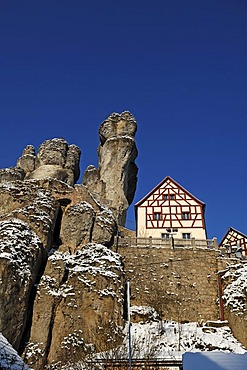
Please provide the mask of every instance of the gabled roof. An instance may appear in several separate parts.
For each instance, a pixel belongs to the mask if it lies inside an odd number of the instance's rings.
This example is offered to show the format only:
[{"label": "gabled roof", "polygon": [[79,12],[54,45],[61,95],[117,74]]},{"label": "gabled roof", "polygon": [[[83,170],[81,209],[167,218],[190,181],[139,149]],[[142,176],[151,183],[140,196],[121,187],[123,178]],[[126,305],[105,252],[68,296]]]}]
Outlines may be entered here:
[{"label": "gabled roof", "polygon": [[188,195],[197,202],[202,205],[203,208],[205,208],[205,203],[200,200],[197,198],[182,186],[169,176],[167,176],[154,188],[143,198],[138,202],[135,205],[135,207],[137,207],[139,206],[153,193],[166,182],[169,180],[175,184],[175,185],[181,189]]},{"label": "gabled roof", "polygon": [[219,244],[219,247],[222,245],[224,240],[231,231],[234,232],[235,232],[244,238],[246,238],[247,240],[247,235],[245,235],[245,234],[241,232],[236,229],[232,228],[234,227],[229,227],[226,233]]}]

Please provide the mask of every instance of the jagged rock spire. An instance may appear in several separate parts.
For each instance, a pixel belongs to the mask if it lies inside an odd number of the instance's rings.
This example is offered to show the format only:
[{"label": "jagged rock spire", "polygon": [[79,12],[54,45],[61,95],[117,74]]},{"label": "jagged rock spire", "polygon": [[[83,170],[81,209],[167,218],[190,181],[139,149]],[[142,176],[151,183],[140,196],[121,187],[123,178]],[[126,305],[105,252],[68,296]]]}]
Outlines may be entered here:
[{"label": "jagged rock spire", "polygon": [[135,162],[138,152],[136,146],[135,139],[135,135],[137,128],[137,124],[135,118],[131,113],[126,111],[120,114],[116,113],[111,114],[100,126],[99,131],[100,144],[98,148],[98,170],[93,166],[89,166],[85,172],[83,179],[83,184],[87,186],[91,191],[96,193],[108,201],[109,205],[118,221],[119,225],[124,225],[126,218],[126,211],[133,200],[136,188],[138,169]]}]

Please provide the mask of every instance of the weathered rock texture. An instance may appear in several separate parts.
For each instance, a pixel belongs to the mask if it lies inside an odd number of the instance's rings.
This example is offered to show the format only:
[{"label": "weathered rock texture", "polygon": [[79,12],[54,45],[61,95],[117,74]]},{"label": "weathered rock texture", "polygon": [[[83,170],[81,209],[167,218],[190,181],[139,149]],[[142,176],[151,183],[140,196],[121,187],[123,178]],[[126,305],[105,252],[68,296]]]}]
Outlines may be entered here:
[{"label": "weathered rock texture", "polygon": [[85,172],[83,179],[83,184],[87,186],[91,191],[96,193],[102,198],[107,200],[109,205],[118,221],[118,224],[124,226],[126,218],[126,211],[133,200],[136,188],[138,170],[135,161],[137,154],[137,150],[135,142],[135,134],[137,129],[137,125],[133,116],[128,111],[121,114],[113,113],[102,123],[99,130],[100,144],[98,151],[98,170],[93,166],[89,166]]},{"label": "weathered rock texture", "polygon": [[24,150],[22,156],[18,159],[16,167],[19,171],[23,171],[25,175],[25,179],[34,179],[55,178],[64,182],[72,186],[79,178],[80,173],[79,168],[80,155],[81,151],[76,145],[70,145],[63,139],[52,139],[44,142],[40,147],[36,157],[34,146],[28,145]]},{"label": "weathered rock texture", "polygon": [[0,287],[0,324],[1,330],[6,337],[16,349],[18,349],[25,330],[28,317],[28,312],[27,308],[30,303],[32,287],[37,280],[44,261],[47,257],[47,253],[52,244],[52,237],[58,208],[56,203],[45,190],[37,188],[31,183],[21,182],[17,181],[12,183],[5,184],[1,184],[0,189],[0,196],[2,200],[0,214],[0,278],[1,282]]},{"label": "weathered rock texture", "polygon": [[42,368],[46,362],[51,363],[60,361],[65,362],[69,360],[74,361],[81,359],[92,347],[98,351],[106,350],[105,344],[110,343],[115,346],[121,339],[123,304],[123,270],[120,256],[99,244],[88,244],[82,249],[71,255],[66,252],[56,252],[50,256],[43,276],[39,285],[37,296],[34,306],[34,315],[30,338],[31,346],[39,348],[41,356],[31,359]]},{"label": "weathered rock texture", "polygon": [[[121,338],[123,324],[124,274],[120,255],[109,250],[117,233],[117,223],[115,215],[125,212],[134,195],[135,183],[131,185],[130,169],[135,166],[132,162],[136,155],[134,136],[136,124],[129,112],[121,115],[113,115],[101,128],[101,143],[100,166],[103,178],[98,181],[104,190],[98,192],[98,188],[75,184],[79,177],[80,149],[74,145],[70,145],[63,139],[46,140],[40,147],[36,156],[34,146],[28,145],[14,168],[0,170],[0,314],[0,330],[15,348],[24,353],[30,364],[36,369],[44,368],[48,364],[79,359],[91,350],[102,351],[117,344]],[[114,156],[117,161],[113,168],[117,183],[110,184],[110,172],[103,176],[107,162],[114,164]],[[121,153],[116,159],[114,148],[110,145],[113,140]],[[113,188],[116,184],[117,195],[113,195]],[[109,123],[114,125],[107,129]]]}]

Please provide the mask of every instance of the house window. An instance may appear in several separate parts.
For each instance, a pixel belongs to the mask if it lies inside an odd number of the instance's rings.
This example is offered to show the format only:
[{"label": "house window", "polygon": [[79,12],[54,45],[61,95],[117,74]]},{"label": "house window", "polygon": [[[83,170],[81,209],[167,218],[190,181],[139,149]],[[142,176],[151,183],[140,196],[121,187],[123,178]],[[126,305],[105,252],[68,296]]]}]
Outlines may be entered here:
[{"label": "house window", "polygon": [[185,239],[191,239],[191,234],[189,233],[182,233],[182,238]]},{"label": "house window", "polygon": [[168,195],[166,194],[164,194],[163,197],[164,200],[168,200]]},{"label": "house window", "polygon": [[170,234],[168,233],[161,233],[161,238],[164,239],[169,239],[170,238]]},{"label": "house window", "polygon": [[154,213],[154,220],[161,220],[161,213]]},{"label": "house window", "polygon": [[187,220],[190,219],[190,213],[188,212],[182,212],[182,218],[183,220]]},{"label": "house window", "polygon": [[174,194],[170,194],[170,200],[174,200],[175,199],[175,195]]}]

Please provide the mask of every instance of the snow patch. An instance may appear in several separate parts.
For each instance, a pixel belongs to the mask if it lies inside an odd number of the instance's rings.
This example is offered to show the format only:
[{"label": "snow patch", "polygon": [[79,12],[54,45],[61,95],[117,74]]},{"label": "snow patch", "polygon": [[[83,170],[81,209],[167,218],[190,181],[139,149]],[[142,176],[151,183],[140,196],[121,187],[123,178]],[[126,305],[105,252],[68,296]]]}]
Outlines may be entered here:
[{"label": "snow patch", "polygon": [[235,264],[237,265],[232,265],[228,267],[228,271],[223,275],[223,279],[227,281],[229,278],[230,282],[225,288],[223,298],[226,304],[226,305],[230,307],[231,311],[236,312],[237,316],[243,314],[243,312],[247,311],[247,304],[246,306],[247,298],[247,264],[244,265],[240,264]]},{"label": "snow patch", "polygon": [[38,251],[42,244],[40,240],[36,234],[32,231],[26,223],[18,219],[12,218],[7,220],[0,222],[0,259],[7,259],[14,266],[14,271],[18,273],[22,280],[31,275],[31,269],[33,265],[34,256]]}]

